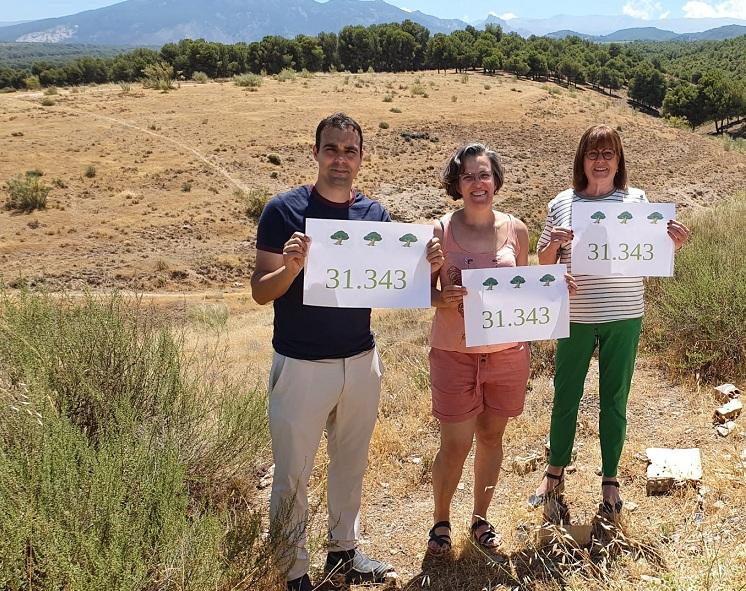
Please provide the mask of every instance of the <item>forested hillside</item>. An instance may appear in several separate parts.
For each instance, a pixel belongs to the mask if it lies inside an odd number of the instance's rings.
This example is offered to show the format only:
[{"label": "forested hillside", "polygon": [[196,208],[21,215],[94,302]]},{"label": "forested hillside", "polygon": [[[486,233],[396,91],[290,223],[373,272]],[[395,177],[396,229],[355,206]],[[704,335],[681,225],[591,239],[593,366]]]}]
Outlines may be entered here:
[{"label": "forested hillside", "polygon": [[292,39],[270,35],[259,42],[228,44],[188,39],[164,45],[160,50],[139,49],[112,57],[82,57],[61,65],[58,59],[39,59],[26,68],[0,67],[0,88],[32,88],[113,81],[127,82],[156,77],[170,87],[171,79],[224,78],[249,73],[277,74],[285,70],[332,71],[340,70],[397,72],[428,69],[465,71],[480,69],[489,74],[500,70],[537,80],[551,79],[565,85],[588,84],[600,91],[611,92],[626,88],[631,99],[650,112],[673,116],[694,127],[713,120],[718,133],[730,122],[744,118],[746,110],[746,36],[720,42],[600,44],[572,36],[561,39],[538,37],[523,38],[514,33],[504,34],[499,26],[488,24],[483,32],[471,27],[448,34],[432,34],[424,27],[409,20],[399,24],[344,27],[339,34],[321,33],[316,36],[299,35]]}]

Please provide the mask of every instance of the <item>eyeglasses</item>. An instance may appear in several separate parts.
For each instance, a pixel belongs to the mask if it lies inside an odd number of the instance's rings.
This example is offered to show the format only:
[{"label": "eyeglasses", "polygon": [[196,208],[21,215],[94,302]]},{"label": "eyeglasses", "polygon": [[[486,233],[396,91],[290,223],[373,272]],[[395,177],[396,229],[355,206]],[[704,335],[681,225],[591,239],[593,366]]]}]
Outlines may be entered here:
[{"label": "eyeglasses", "polygon": [[591,160],[597,160],[601,157],[605,160],[609,160],[613,159],[616,154],[614,150],[610,149],[606,149],[601,151],[597,150],[591,150],[586,152],[586,156]]},{"label": "eyeglasses", "polygon": [[484,183],[486,183],[493,179],[493,175],[491,173],[484,171],[486,172],[481,172],[477,175],[471,174],[463,174],[459,176],[459,179],[466,184],[470,184],[474,183],[478,181]]}]

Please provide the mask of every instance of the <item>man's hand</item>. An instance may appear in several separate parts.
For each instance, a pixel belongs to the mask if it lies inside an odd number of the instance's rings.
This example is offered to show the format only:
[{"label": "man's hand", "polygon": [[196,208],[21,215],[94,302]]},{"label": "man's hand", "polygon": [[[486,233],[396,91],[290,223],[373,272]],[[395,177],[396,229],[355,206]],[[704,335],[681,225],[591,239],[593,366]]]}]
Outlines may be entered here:
[{"label": "man's hand", "polygon": [[444,262],[444,256],[439,238],[434,236],[427,242],[427,255],[426,257],[431,267],[431,274],[433,274],[440,270]]},{"label": "man's hand", "polygon": [[311,239],[306,235],[300,232],[295,232],[283,246],[283,262],[286,269],[293,277],[297,276],[303,268],[308,251]]}]

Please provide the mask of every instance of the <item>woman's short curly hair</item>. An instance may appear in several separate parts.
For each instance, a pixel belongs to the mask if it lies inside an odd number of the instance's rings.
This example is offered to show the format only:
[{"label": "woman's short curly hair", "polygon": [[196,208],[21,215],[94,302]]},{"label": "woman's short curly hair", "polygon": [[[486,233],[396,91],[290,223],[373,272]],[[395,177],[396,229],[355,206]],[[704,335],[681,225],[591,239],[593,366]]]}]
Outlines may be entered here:
[{"label": "woman's short curly hair", "polygon": [[469,157],[475,157],[485,154],[490,162],[495,183],[495,194],[503,186],[504,178],[504,169],[496,152],[483,143],[475,142],[470,142],[462,145],[456,149],[447,162],[442,170],[440,179],[441,183],[447,194],[455,200],[463,198],[458,189],[459,181],[459,177],[463,172],[463,164],[465,159]]}]

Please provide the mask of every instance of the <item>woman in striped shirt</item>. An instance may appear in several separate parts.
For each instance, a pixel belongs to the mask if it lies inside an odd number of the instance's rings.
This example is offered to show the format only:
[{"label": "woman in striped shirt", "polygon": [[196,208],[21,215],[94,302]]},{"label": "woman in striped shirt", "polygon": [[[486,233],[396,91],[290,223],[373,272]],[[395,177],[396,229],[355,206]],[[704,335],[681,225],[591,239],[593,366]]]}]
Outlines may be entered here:
[{"label": "woman in striped shirt", "polygon": [[[579,406],[585,379],[593,352],[598,346],[600,411],[599,418],[599,432],[602,460],[602,511],[613,518],[622,508],[617,471],[626,432],[626,408],[635,362],[644,308],[642,277],[574,275],[578,293],[570,300],[570,337],[558,340],[555,363],[554,399],[551,423],[549,464],[539,488],[528,500],[531,505],[538,506],[562,492],[564,485],[564,467],[570,463]],[[624,152],[618,132],[607,125],[596,125],[586,130],[579,143],[574,162],[572,188],[562,192],[549,202],[546,224],[537,245],[539,264],[565,263],[571,273],[571,252],[573,236],[571,214],[572,204],[576,202],[614,202],[633,203],[648,202],[643,190],[628,187]],[[679,222],[670,219],[666,229],[677,251],[688,238],[689,230]]]}]

